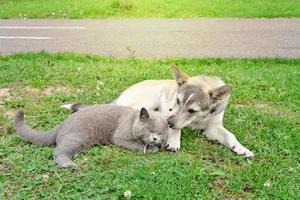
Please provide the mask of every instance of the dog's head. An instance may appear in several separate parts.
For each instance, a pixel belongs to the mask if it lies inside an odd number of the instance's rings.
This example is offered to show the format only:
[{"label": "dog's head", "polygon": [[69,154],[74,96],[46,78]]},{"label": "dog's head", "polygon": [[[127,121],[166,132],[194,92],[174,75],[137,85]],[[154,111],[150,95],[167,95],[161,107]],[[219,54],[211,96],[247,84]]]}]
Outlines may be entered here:
[{"label": "dog's head", "polygon": [[204,91],[200,86],[192,84],[188,81],[189,77],[186,73],[182,71],[175,66],[174,65],[172,69],[178,85],[178,89],[176,102],[178,107],[178,110],[176,114],[168,118],[168,123],[170,127],[176,129],[180,129],[188,125],[197,118],[205,119],[220,113],[224,110],[227,104],[229,95],[232,88],[233,87],[229,85],[225,85],[206,91]]}]

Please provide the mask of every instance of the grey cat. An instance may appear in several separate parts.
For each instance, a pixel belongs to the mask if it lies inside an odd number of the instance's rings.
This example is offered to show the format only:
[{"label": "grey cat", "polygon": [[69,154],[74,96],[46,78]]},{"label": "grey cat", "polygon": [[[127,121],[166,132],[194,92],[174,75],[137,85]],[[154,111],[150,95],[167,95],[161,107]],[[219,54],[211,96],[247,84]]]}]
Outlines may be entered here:
[{"label": "grey cat", "polygon": [[57,164],[63,168],[70,167],[76,170],[77,166],[72,160],[75,154],[85,150],[87,147],[98,144],[115,144],[130,150],[140,150],[146,152],[155,152],[158,150],[158,146],[164,143],[167,138],[168,125],[166,119],[158,112],[148,112],[144,107],[140,110],[135,110],[129,107],[106,105],[97,105],[84,108],[73,114],[60,125],[44,134],[34,130],[25,124],[23,111],[18,111],[14,119],[14,127],[21,138],[32,143],[46,145],[56,145],[54,152],[54,159]]}]

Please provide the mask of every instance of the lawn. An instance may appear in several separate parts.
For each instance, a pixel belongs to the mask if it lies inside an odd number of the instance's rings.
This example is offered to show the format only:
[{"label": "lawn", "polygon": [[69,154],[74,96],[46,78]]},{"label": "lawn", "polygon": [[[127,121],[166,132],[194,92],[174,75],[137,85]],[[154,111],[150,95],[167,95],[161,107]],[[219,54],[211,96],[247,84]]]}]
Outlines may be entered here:
[{"label": "lawn", "polygon": [[91,0],[87,1],[77,0],[50,0],[46,1],[36,0],[0,0],[0,18],[86,18],[106,18],[110,17],[123,18],[139,17],[140,18],[184,18],[207,17],[227,17],[250,18],[263,18],[286,17],[300,17],[300,0],[249,0],[245,1],[239,0],[160,0],[151,0],[147,1],[137,0]]},{"label": "lawn", "polygon": [[[300,95],[299,91],[300,75],[300,59],[217,59],[207,58],[203,59],[153,60],[145,60],[134,58],[121,59],[69,54],[49,54],[42,52],[0,57],[0,188],[0,199],[124,199],[124,192],[131,191],[131,199],[300,199],[300,192],[300,164],[299,150],[300,144],[299,122],[300,114]],[[19,139],[12,127],[11,117],[17,108],[24,108],[27,123],[40,130],[48,130],[66,118],[71,113],[60,108],[62,104],[72,102],[100,103],[109,102],[116,98],[120,92],[132,84],[145,79],[161,79],[172,78],[170,67],[173,62],[191,75],[207,74],[219,76],[234,86],[230,103],[225,115],[225,127],[234,132],[241,143],[254,152],[257,156],[250,162],[241,157],[236,155],[228,149],[216,143],[209,141],[199,132],[187,129],[183,129],[182,146],[181,152],[173,153],[163,150],[154,154],[144,154],[140,152],[131,152],[115,146],[96,146],[77,156],[75,160],[79,165],[79,170],[75,172],[58,168],[52,160],[52,147],[44,147],[30,144]]]}]

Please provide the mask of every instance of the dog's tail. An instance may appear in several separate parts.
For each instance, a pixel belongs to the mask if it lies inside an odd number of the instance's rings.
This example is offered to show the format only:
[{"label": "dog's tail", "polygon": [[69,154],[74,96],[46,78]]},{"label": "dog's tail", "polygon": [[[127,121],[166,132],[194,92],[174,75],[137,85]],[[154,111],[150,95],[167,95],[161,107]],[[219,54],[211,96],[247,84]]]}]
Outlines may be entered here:
[{"label": "dog's tail", "polygon": [[76,112],[84,108],[90,107],[92,105],[84,104],[76,103],[74,104],[66,104],[60,107],[73,111],[74,112]]},{"label": "dog's tail", "polygon": [[39,144],[49,146],[47,145],[52,145],[56,143],[56,138],[57,136],[56,129],[53,129],[53,130],[46,133],[39,132],[34,130],[25,124],[23,111],[18,111],[15,116],[14,119],[14,127],[16,131],[20,136],[20,137],[26,141],[28,141],[35,144]]}]

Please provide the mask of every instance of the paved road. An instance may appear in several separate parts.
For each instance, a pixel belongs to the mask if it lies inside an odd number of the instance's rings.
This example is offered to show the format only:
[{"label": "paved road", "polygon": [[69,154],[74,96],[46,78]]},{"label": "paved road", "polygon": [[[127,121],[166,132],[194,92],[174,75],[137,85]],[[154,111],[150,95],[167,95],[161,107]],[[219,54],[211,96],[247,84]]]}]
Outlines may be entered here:
[{"label": "paved road", "polygon": [[72,51],[80,53],[87,53],[101,55],[123,57],[133,54],[139,57],[153,58],[166,57],[203,57],[207,56],[214,57],[273,57],[277,56],[284,57],[300,57],[300,19],[189,19],[185,20],[165,19],[136,19],[117,20],[106,19],[102,20],[0,20],[0,50],[1,54],[9,54],[17,52],[46,50],[52,52]]}]

